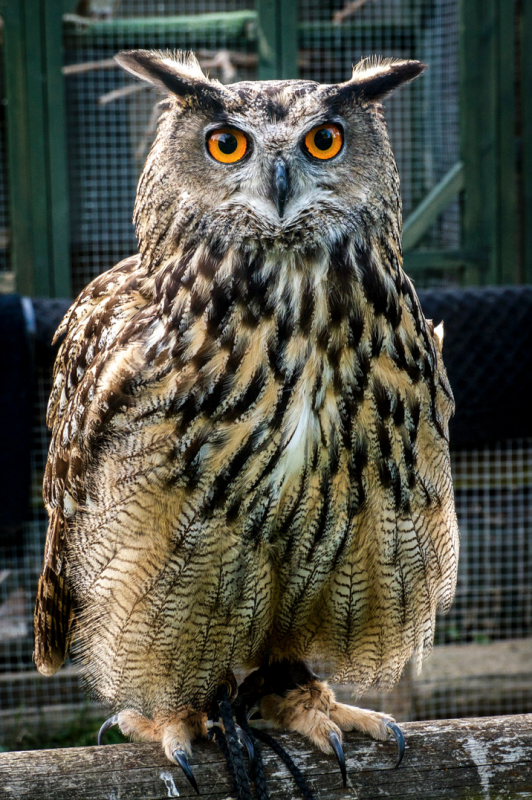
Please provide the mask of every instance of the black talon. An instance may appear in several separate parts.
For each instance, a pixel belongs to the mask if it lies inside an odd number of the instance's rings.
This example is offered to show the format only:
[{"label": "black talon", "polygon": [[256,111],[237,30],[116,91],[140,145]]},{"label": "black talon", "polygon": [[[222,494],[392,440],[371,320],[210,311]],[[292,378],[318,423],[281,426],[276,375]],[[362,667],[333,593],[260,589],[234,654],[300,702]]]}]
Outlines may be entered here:
[{"label": "black talon", "polygon": [[344,752],[339,738],[335,732],[331,732],[329,735],[329,741],[332,747],[337,758],[338,763],[341,771],[343,782],[343,786],[346,787],[347,781],[347,776]]},{"label": "black talon", "polygon": [[239,725],[236,725],[237,734],[240,742],[245,746],[248,756],[250,767],[252,774],[254,773],[256,762],[256,757],[254,745],[252,740],[248,733],[242,729]]},{"label": "black talon", "polygon": [[181,768],[184,774],[197,794],[199,795],[200,793],[199,789],[189,763],[188,759],[186,755],[183,751],[175,749],[172,753],[172,755],[176,762]]},{"label": "black talon", "polygon": [[98,746],[102,745],[102,739],[106,732],[113,726],[118,724],[118,716],[119,715],[115,714],[105,721],[102,725],[98,733],[97,742]]},{"label": "black talon", "polygon": [[403,733],[400,727],[394,722],[388,722],[386,727],[388,731],[392,733],[396,740],[398,747],[399,755],[397,763],[395,768],[398,768],[401,762],[404,755],[405,749],[405,741]]}]

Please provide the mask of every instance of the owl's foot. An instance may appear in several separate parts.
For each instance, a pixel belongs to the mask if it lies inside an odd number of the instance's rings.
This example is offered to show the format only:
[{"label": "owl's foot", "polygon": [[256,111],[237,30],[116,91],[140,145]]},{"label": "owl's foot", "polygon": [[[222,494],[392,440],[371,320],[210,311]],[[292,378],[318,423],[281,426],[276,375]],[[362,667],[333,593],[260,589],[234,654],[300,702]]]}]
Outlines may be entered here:
[{"label": "owl's foot", "polygon": [[345,763],[341,746],[343,731],[357,730],[369,735],[378,740],[386,741],[391,733],[396,739],[399,751],[398,766],[404,754],[404,738],[401,730],[393,718],[385,714],[337,702],[334,693],[325,681],[312,680],[304,685],[288,690],[283,696],[276,694],[267,695],[261,700],[260,707],[262,716],[280,727],[299,732],[325,753],[336,754],[345,784]]},{"label": "owl's foot", "polygon": [[182,712],[159,714],[152,720],[133,710],[123,710],[109,718],[102,726],[98,735],[98,744],[102,744],[102,738],[106,731],[114,725],[118,725],[123,734],[132,738],[137,741],[148,742],[160,742],[169,760],[179,765],[195,791],[199,794],[199,790],[188,760],[191,753],[191,743],[194,739],[207,737],[206,723],[208,715],[185,708]]},{"label": "owl's foot", "polygon": [[404,753],[404,738],[401,730],[393,718],[385,714],[348,705],[337,702],[333,691],[325,682],[321,682],[304,662],[292,663],[285,661],[263,667],[248,676],[240,688],[241,695],[248,708],[258,704],[262,715],[276,726],[299,732],[325,753],[334,754],[337,758],[345,785],[346,779],[345,759],[342,748],[342,731],[358,730],[384,742],[391,733],[395,738],[399,748],[398,767]]}]

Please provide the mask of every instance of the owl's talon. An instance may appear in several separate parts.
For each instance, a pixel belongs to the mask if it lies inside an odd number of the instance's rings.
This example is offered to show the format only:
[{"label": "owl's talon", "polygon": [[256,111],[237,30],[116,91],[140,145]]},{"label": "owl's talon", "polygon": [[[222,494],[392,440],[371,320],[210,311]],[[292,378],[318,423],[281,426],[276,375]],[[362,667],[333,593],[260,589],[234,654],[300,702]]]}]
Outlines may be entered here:
[{"label": "owl's talon", "polygon": [[335,753],[340,769],[342,777],[343,782],[343,786],[346,787],[347,781],[347,775],[344,752],[339,738],[338,734],[334,732],[329,733],[329,742]]},{"label": "owl's talon", "polygon": [[395,768],[398,768],[401,762],[404,755],[405,749],[405,741],[403,733],[400,727],[394,722],[391,721],[387,723],[386,728],[395,738],[398,746],[398,750],[399,756]]},{"label": "owl's talon", "polygon": [[199,795],[200,793],[199,789],[189,763],[188,758],[184,751],[176,749],[172,751],[172,756],[177,764],[180,766],[184,774],[197,794]]},{"label": "owl's talon", "polygon": [[254,745],[252,740],[248,733],[242,729],[239,725],[236,725],[236,729],[238,737],[240,742],[246,749],[248,756],[250,767],[251,772],[253,773],[255,769],[256,759],[256,755]]},{"label": "owl's talon", "polygon": [[98,746],[102,745],[102,739],[106,732],[112,727],[118,724],[118,714],[114,714],[114,715],[107,719],[102,725],[98,733],[97,742]]}]

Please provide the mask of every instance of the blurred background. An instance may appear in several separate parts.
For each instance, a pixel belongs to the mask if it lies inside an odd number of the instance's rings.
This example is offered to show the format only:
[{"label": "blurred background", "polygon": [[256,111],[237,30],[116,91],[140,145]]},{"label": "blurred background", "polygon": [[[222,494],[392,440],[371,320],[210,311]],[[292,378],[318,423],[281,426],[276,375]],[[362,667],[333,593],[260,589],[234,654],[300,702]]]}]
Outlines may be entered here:
[{"label": "blurred background", "polygon": [[324,82],[345,81],[358,58],[372,54],[421,59],[430,66],[424,77],[386,102],[386,116],[402,182],[405,268],[418,288],[426,316],[446,323],[444,353],[458,408],[451,432],[454,481],[462,543],[457,595],[451,612],[439,620],[435,649],[418,677],[408,669],[391,696],[365,695],[360,704],[388,710],[401,720],[532,712],[532,413],[532,198],[532,0],[319,0],[57,0],[0,0],[0,495],[0,748],[9,749],[92,744],[105,710],[86,700],[72,664],[50,679],[38,675],[32,661],[32,613],[47,524],[41,489],[48,442],[45,413],[54,353],[50,339],[69,303],[91,279],[137,249],[131,219],[137,179],[157,126],[157,94],[120,70],[112,59],[117,50],[135,48],[192,49],[206,71],[223,82],[299,77]]}]

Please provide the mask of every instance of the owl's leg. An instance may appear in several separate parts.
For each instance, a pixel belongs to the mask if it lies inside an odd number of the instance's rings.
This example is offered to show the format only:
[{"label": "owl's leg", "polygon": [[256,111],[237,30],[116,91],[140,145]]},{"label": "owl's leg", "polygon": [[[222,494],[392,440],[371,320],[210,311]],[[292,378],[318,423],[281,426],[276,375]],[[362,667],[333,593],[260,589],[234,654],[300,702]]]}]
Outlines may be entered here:
[{"label": "owl's leg", "polygon": [[118,725],[122,733],[138,741],[147,742],[160,742],[169,760],[179,765],[195,791],[199,794],[199,790],[188,760],[191,753],[191,743],[194,739],[207,737],[207,714],[195,711],[189,708],[175,713],[168,712],[156,714],[152,720],[134,710],[123,710],[109,718],[102,726],[98,735],[98,744],[102,744],[102,738],[106,731],[114,725]]},{"label": "owl's leg", "polygon": [[336,702],[334,693],[327,683],[320,681],[304,662],[291,663],[284,661],[261,668],[247,677],[241,689],[249,707],[254,703],[259,705],[262,716],[277,726],[299,732],[325,753],[336,754],[345,783],[345,761],[341,745],[343,731],[358,730],[384,742],[391,733],[397,740],[399,751],[398,767],[404,752],[404,737],[399,727],[389,715]]}]

